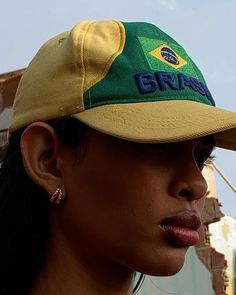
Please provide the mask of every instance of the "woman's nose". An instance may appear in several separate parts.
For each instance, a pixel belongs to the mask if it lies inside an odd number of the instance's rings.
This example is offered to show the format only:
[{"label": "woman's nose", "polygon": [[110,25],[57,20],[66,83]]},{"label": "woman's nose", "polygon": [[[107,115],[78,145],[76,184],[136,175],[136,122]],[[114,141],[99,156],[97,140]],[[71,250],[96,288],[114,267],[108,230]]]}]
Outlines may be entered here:
[{"label": "woman's nose", "polygon": [[175,177],[173,179],[170,184],[169,188],[169,192],[171,196],[178,198],[184,198],[190,201],[193,200],[201,199],[202,198],[206,195],[208,187],[207,183],[200,170],[199,169],[196,165],[194,161],[190,164],[186,165],[180,169],[177,169]]}]

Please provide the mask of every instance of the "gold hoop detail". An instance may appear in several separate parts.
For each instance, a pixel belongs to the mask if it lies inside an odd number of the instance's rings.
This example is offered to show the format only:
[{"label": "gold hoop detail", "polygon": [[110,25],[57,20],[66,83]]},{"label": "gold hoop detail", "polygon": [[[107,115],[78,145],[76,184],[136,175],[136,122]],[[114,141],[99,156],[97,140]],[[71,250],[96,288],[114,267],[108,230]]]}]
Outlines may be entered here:
[{"label": "gold hoop detail", "polygon": [[55,192],[53,194],[50,199],[50,202],[56,204],[60,204],[62,199],[64,199],[64,196],[61,189],[59,188],[57,188]]}]

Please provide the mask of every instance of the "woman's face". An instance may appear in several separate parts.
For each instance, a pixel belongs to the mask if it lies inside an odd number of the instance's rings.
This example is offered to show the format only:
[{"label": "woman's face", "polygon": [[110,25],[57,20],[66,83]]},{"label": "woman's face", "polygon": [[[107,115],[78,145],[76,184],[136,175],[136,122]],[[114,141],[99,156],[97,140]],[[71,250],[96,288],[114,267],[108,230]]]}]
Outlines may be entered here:
[{"label": "woman's face", "polygon": [[91,258],[95,261],[104,261],[125,266],[133,270],[153,275],[171,275],[179,271],[183,265],[187,248],[198,241],[197,229],[207,190],[207,185],[201,173],[204,161],[211,153],[214,142],[212,137],[208,137],[184,142],[167,144],[150,144],[134,143],[111,137],[95,131],[91,131],[85,143],[83,156],[76,161],[68,160],[65,167],[64,179],[67,197],[61,207],[59,217],[60,230],[78,253]]}]

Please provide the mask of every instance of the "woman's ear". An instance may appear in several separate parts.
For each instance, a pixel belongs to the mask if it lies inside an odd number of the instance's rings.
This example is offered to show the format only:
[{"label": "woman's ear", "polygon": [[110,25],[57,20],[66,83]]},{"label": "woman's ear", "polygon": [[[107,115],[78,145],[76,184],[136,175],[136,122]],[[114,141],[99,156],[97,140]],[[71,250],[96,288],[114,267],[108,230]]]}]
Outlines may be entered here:
[{"label": "woman's ear", "polygon": [[62,145],[57,136],[54,130],[51,126],[46,123],[42,122],[35,122],[28,126],[23,133],[21,137],[20,145],[24,166],[26,171],[28,175],[37,185],[41,187],[51,195],[55,192],[58,187],[59,187],[65,195],[65,190],[63,181],[62,158],[60,152]]}]

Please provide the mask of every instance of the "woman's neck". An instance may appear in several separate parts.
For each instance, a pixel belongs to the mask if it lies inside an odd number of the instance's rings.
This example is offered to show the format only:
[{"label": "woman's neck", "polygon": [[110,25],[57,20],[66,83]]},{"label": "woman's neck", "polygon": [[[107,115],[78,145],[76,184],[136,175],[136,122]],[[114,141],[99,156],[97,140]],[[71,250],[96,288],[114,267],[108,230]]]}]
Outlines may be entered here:
[{"label": "woman's neck", "polygon": [[96,257],[88,251],[75,251],[64,241],[54,239],[54,242],[50,242],[49,250],[47,256],[35,281],[32,289],[29,295],[68,295],[66,294],[75,295],[96,295],[100,294],[109,295],[132,295],[134,272],[127,268],[118,264],[106,261],[105,259]]}]

